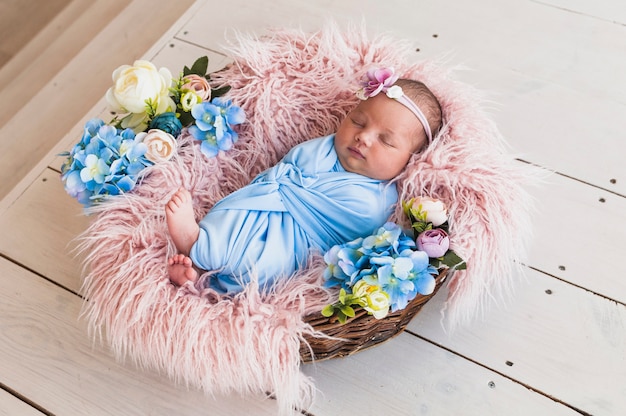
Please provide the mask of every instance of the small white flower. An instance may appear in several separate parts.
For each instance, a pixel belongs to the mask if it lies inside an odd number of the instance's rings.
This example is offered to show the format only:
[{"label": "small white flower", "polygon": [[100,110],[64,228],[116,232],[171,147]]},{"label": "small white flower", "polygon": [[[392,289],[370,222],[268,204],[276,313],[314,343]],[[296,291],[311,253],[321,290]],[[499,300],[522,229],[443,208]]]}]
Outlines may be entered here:
[{"label": "small white flower", "polygon": [[426,213],[426,221],[432,223],[433,227],[437,227],[439,226],[448,220],[448,216],[447,209],[444,203],[437,199],[432,198],[428,197],[420,197],[416,198],[415,197],[414,206],[417,205],[421,211]]}]

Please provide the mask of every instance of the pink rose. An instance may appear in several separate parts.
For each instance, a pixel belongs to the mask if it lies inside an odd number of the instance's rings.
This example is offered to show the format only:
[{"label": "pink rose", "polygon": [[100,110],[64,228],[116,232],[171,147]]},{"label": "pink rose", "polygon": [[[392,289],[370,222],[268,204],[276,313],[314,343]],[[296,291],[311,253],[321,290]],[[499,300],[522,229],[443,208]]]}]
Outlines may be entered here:
[{"label": "pink rose", "polygon": [[200,97],[202,101],[208,101],[211,97],[211,88],[206,78],[195,74],[191,74],[183,77],[183,85],[181,86],[181,90],[187,90],[192,91]]},{"label": "pink rose", "polygon": [[444,256],[447,251],[448,251],[450,243],[447,233],[441,229],[432,229],[422,232],[417,239],[417,245],[418,249],[425,252],[431,258],[436,258]]}]

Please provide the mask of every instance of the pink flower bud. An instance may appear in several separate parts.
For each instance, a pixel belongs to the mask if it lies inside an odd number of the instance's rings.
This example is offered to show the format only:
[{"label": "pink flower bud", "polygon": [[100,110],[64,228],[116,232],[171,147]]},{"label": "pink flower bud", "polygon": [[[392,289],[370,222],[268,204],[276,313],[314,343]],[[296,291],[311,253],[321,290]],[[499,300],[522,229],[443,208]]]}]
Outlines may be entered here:
[{"label": "pink flower bud", "polygon": [[191,74],[183,77],[183,84],[180,89],[184,91],[187,90],[192,91],[201,98],[201,101],[206,101],[210,100],[211,96],[211,88],[206,78],[195,74]]},{"label": "pink flower bud", "polygon": [[432,229],[422,232],[417,239],[417,246],[419,250],[423,251],[431,258],[436,258],[444,256],[447,251],[448,251],[450,243],[447,233],[441,229]]}]

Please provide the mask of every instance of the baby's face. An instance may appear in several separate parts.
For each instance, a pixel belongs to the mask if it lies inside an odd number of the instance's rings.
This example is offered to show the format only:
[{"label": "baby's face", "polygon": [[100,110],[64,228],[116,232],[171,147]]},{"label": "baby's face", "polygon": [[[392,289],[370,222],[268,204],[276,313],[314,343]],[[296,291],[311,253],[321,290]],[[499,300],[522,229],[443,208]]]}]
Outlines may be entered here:
[{"label": "baby's face", "polygon": [[360,103],[342,122],[336,134],[335,145],[339,160],[345,170],[379,180],[389,180],[401,173],[413,153],[422,147],[426,140],[421,124],[414,114],[401,104],[383,94],[379,94]]}]

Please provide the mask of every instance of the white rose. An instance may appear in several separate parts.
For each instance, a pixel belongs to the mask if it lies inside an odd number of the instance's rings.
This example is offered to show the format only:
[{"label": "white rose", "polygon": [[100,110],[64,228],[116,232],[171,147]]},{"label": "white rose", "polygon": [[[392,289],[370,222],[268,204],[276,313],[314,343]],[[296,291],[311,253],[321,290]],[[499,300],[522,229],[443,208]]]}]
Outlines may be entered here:
[{"label": "white rose", "polygon": [[151,62],[143,60],[136,60],[132,66],[122,65],[115,70],[112,76],[114,84],[106,93],[106,99],[115,112],[146,113],[146,101],[149,100],[155,108],[155,114],[159,114],[175,108],[175,104],[169,95],[172,84],[172,75],[167,68],[157,69]]},{"label": "white rose", "polygon": [[417,197],[413,203],[413,207],[419,207],[420,211],[426,213],[426,221],[432,223],[433,227],[437,227],[439,226],[448,220],[447,208],[441,201],[428,197]]},{"label": "white rose", "polygon": [[390,306],[390,298],[388,294],[379,290],[375,290],[367,295],[367,305],[363,308],[373,315],[376,319],[380,319],[384,318],[388,314]]},{"label": "white rose", "polygon": [[175,138],[170,134],[158,129],[151,129],[150,131],[137,134],[136,139],[137,141],[142,142],[146,145],[148,149],[145,155],[147,159],[155,163],[167,161],[176,153],[177,144]]}]

